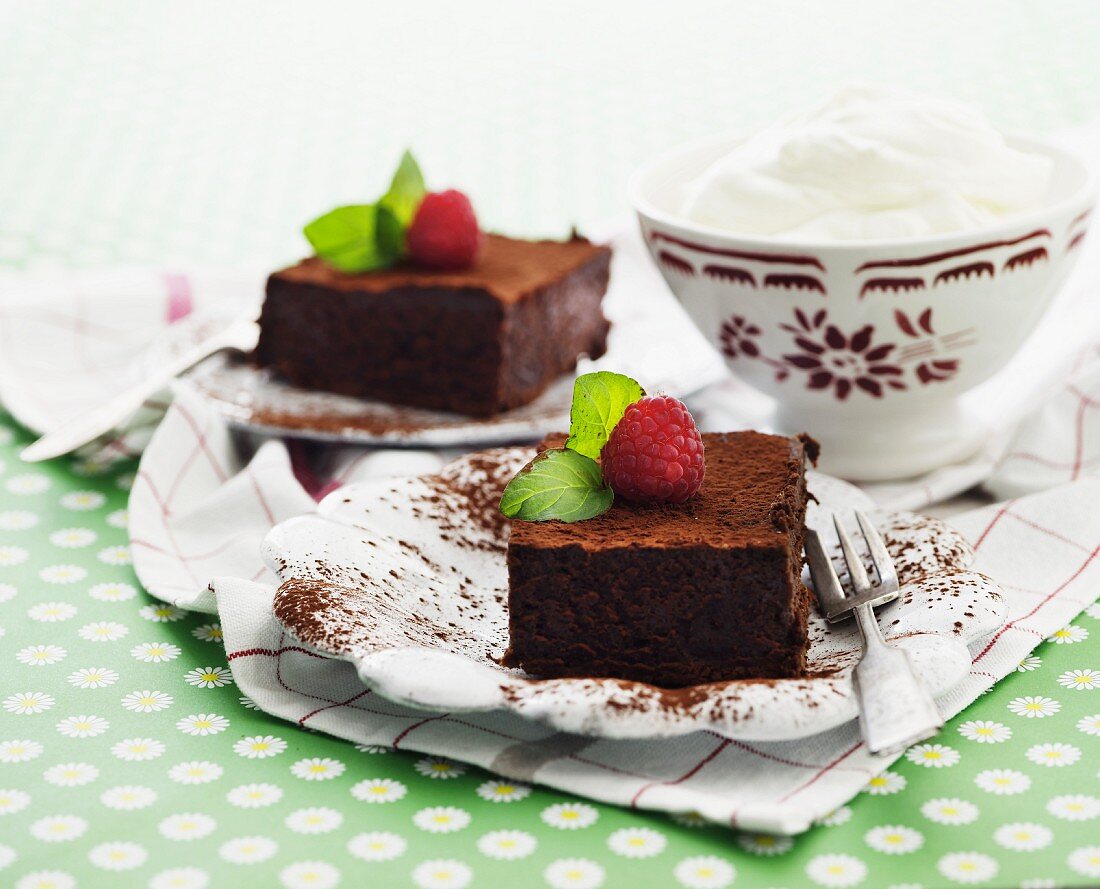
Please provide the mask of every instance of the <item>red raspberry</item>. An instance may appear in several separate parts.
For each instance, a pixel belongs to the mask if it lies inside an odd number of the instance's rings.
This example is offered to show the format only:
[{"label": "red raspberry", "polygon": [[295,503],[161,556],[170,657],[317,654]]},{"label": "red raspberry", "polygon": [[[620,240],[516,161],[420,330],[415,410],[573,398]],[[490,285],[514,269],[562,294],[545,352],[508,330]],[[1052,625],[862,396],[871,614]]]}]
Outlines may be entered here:
[{"label": "red raspberry", "polygon": [[677,399],[665,396],[647,396],[630,405],[611,433],[601,452],[601,463],[605,479],[616,494],[635,502],[656,502],[681,503],[697,493],[706,471],[702,441],[694,420],[685,405]]},{"label": "red raspberry", "polygon": [[474,263],[481,244],[481,235],[472,205],[465,194],[454,189],[441,192],[427,194],[422,200],[407,233],[407,245],[411,259],[416,265],[441,270],[454,270],[467,268]]}]

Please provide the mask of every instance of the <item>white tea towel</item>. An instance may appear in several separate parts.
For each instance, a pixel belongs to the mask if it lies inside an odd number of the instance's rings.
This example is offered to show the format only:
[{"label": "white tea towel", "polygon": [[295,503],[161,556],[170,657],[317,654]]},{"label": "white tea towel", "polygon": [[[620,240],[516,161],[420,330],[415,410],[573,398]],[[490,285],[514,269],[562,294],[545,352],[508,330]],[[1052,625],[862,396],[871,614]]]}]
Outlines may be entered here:
[{"label": "white tea towel", "polygon": [[[72,272],[0,273],[0,402],[20,423],[41,434],[103,403],[146,377],[164,353],[164,346],[175,325],[211,310],[243,311],[249,306],[259,306],[263,277],[256,275],[163,272],[129,269]],[[140,455],[171,398],[167,390],[153,399],[118,429],[81,450],[81,454],[96,463]]]}]

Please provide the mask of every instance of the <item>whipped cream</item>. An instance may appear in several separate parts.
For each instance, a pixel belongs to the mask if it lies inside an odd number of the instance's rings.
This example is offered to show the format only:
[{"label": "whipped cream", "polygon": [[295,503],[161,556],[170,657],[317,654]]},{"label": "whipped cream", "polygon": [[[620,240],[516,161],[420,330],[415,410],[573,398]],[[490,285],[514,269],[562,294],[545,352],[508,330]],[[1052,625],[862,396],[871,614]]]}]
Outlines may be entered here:
[{"label": "whipped cream", "polygon": [[956,102],[869,87],[848,87],[812,109],[790,115],[745,139],[687,186],[681,212],[692,221],[732,232],[771,236],[787,240],[879,240],[964,231],[989,226],[1042,205],[1050,184],[1053,163],[1047,156],[1015,149],[978,113]]}]

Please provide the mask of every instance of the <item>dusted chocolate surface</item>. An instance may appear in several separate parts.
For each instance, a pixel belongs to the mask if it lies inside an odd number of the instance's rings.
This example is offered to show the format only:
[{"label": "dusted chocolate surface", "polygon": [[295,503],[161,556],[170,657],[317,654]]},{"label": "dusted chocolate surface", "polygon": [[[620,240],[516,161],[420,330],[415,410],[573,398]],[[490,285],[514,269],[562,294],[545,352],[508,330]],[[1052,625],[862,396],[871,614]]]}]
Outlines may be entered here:
[{"label": "dusted chocolate surface", "polygon": [[575,237],[566,241],[516,239],[488,233],[475,265],[468,269],[453,271],[438,271],[405,265],[358,274],[343,273],[314,256],[273,275],[280,280],[343,291],[378,293],[401,288],[452,289],[476,289],[486,291],[502,302],[513,303],[575,271],[599,256],[610,256],[610,248],[593,244],[585,238]]},{"label": "dusted chocolate surface", "polygon": [[800,582],[806,496],[803,464],[809,448],[802,441],[752,432],[703,435],[708,470],[699,495],[683,504],[639,506],[618,500],[607,514],[586,522],[513,522],[508,552],[510,619],[509,662],[537,676],[610,676],[672,687],[739,678],[775,678],[799,676],[804,671],[810,595]]},{"label": "dusted chocolate surface", "polygon": [[314,257],[269,277],[255,360],[297,386],[477,416],[487,416],[531,402],[557,377],[574,369],[581,354],[597,357],[605,351],[608,324],[599,307],[608,283],[610,250],[578,237],[563,242],[518,240],[490,234],[475,267],[459,272],[440,272],[402,267],[355,275],[342,274]]}]

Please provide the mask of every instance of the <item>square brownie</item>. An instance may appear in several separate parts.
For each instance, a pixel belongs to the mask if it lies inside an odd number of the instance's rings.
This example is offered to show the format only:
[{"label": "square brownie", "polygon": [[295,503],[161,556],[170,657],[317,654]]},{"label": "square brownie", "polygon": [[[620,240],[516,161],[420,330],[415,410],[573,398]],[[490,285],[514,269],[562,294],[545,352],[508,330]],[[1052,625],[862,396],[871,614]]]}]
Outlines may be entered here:
[{"label": "square brownie", "polygon": [[476,264],[462,271],[437,271],[401,266],[359,274],[344,274],[315,257],[270,276],[260,320],[261,331],[255,359],[295,386],[477,416],[487,416],[531,402],[557,377],[574,369],[579,356],[599,357],[605,351],[608,326],[600,305],[609,280],[610,249],[576,236],[567,241],[526,241],[488,234]]},{"label": "square brownie", "polygon": [[707,471],[698,495],[679,505],[636,505],[617,498],[610,511],[594,519],[575,523],[513,521],[508,545],[510,646],[505,662],[537,677],[613,677],[673,688],[732,679],[797,677],[804,674],[811,595],[801,582],[806,502],[805,459],[816,457],[816,444],[807,439],[742,432],[703,435]]}]

